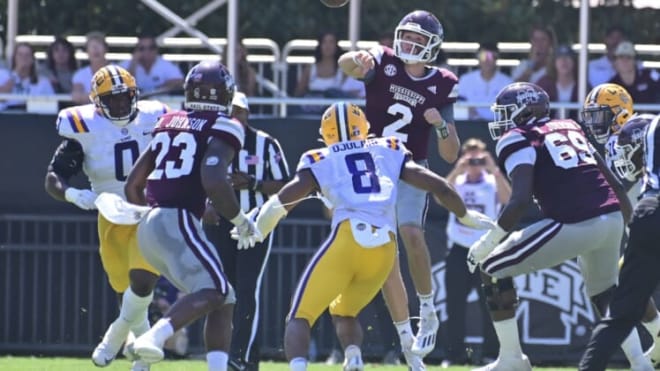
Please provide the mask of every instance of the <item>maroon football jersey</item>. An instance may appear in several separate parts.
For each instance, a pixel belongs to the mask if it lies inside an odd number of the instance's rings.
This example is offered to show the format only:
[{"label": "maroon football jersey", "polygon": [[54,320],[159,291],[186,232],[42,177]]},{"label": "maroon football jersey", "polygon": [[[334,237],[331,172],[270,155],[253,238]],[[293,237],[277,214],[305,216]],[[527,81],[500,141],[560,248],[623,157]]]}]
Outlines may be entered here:
[{"label": "maroon football jersey", "polygon": [[153,151],[156,156],[155,168],[148,177],[146,198],[150,206],[155,206],[187,209],[201,218],[205,205],[206,194],[201,182],[200,171],[200,166],[207,148],[207,144],[212,137],[222,140],[233,147],[237,153],[242,146],[245,134],[243,126],[236,120],[217,112],[203,111],[175,111],[162,116],[156,125],[149,150]]},{"label": "maroon football jersey", "polygon": [[412,153],[415,161],[427,158],[429,137],[432,126],[427,123],[424,117],[424,112],[428,109],[434,107],[438,109],[443,106],[455,103],[458,93],[456,87],[458,80],[452,72],[446,69],[429,66],[427,75],[420,78],[411,77],[404,69],[405,63],[395,55],[391,48],[379,46],[369,51],[374,56],[376,64],[373,76],[366,83],[366,114],[371,127],[369,131],[379,137],[395,136],[401,140]]},{"label": "maroon football jersey", "polygon": [[[544,120],[535,125],[514,128],[509,131],[498,141],[496,149],[499,165],[509,171],[513,170],[517,164],[528,163],[535,157],[534,170],[533,195],[545,216],[563,223],[576,223],[600,215],[619,210],[618,200],[613,190],[598,167],[595,159],[592,154],[592,149],[579,125],[571,120]],[[530,148],[535,152],[524,152]]]}]

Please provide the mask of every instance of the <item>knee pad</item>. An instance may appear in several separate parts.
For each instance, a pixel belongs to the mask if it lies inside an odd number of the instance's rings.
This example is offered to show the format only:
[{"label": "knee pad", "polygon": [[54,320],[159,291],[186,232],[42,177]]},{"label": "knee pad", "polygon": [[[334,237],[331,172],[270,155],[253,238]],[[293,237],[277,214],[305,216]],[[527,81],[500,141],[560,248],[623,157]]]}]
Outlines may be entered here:
[{"label": "knee pad", "polygon": [[596,310],[598,315],[602,318],[606,312],[609,304],[613,295],[616,286],[611,286],[611,287],[596,295],[591,297],[591,301],[594,306]]},{"label": "knee pad", "polygon": [[517,306],[518,302],[515,286],[511,277],[507,278],[501,279],[495,279],[491,282],[482,284],[482,290],[485,296],[490,311],[515,310]]}]

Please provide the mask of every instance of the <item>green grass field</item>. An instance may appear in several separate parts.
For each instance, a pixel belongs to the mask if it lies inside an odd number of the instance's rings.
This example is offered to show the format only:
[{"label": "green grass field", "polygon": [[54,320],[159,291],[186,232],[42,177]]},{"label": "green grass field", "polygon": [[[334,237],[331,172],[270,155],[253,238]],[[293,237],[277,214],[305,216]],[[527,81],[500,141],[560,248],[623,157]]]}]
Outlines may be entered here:
[{"label": "green grass field", "polygon": [[[122,360],[117,360],[107,367],[102,369],[94,367],[89,359],[69,358],[48,358],[26,357],[0,357],[0,370],[5,371],[69,371],[73,370],[108,371],[125,371],[129,370],[130,366],[129,362]],[[151,367],[151,371],[206,371],[206,364],[202,361],[173,361],[167,360]],[[288,364],[281,362],[262,362],[260,368],[262,371],[288,371]],[[406,366],[385,366],[377,364],[367,364],[367,370],[390,371],[406,371]],[[324,364],[316,363],[309,367],[310,371],[342,370],[340,366],[329,366]],[[428,366],[427,370],[443,370],[456,371],[471,370],[467,367],[452,367],[448,369],[443,369],[438,366]],[[569,370],[575,370],[575,367],[555,368],[535,367],[534,370],[558,371]],[[612,371],[624,369],[607,369]]]}]

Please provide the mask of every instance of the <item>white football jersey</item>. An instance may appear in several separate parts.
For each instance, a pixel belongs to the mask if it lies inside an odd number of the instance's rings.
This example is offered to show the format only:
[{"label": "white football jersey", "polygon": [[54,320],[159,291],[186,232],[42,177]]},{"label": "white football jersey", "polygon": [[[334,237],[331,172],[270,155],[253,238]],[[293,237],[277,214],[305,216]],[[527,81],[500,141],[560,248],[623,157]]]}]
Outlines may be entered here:
[{"label": "white football jersey", "polygon": [[[458,175],[454,183],[454,187],[465,203],[466,208],[480,212],[495,220],[500,206],[498,202],[496,181],[495,176],[484,171],[481,179],[477,182],[468,182],[465,174]],[[470,228],[460,223],[454,214],[450,213],[446,230],[450,248],[453,243],[466,247],[469,247],[481,237],[487,231]]]},{"label": "white football jersey", "polygon": [[387,227],[392,231],[396,232],[395,206],[397,195],[397,186],[403,164],[411,154],[396,137],[389,137],[336,143],[328,147],[308,151],[302,155],[296,171],[310,168],[323,194],[333,204],[333,213],[332,224],[334,228],[341,221],[351,218],[357,218],[377,227]]},{"label": "white football jersey", "polygon": [[157,101],[138,101],[138,116],[131,122],[123,127],[118,126],[97,112],[94,104],[90,104],[72,107],[61,110],[57,119],[57,131],[63,137],[74,140],[81,144],[84,153],[83,170],[89,179],[93,191],[97,193],[106,192],[116,194],[125,199],[124,188],[124,183],[133,165],[151,140],[154,126],[160,116],[170,109],[164,104]]}]

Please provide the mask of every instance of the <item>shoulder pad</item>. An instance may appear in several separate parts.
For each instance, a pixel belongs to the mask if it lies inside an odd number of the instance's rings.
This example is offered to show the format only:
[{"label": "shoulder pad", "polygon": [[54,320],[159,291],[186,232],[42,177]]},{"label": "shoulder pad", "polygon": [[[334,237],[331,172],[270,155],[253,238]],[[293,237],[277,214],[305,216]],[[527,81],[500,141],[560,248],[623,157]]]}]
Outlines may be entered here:
[{"label": "shoulder pad", "polygon": [[155,100],[140,100],[137,104],[139,111],[148,114],[158,115],[162,115],[171,111],[171,109],[165,104],[159,101]]},{"label": "shoulder pad", "polygon": [[296,171],[298,171],[311,166],[316,163],[317,163],[326,158],[327,154],[327,148],[321,148],[309,150],[302,154],[297,167]]},{"label": "shoulder pad", "polygon": [[528,140],[522,133],[515,129],[512,129],[499,139],[496,145],[496,156],[501,157],[504,152],[512,153],[524,147],[528,147],[531,145]]},{"label": "shoulder pad", "polygon": [[56,125],[58,133],[63,136],[68,137],[76,134],[87,133],[90,131],[89,126],[94,117],[96,111],[94,105],[88,104],[89,105],[77,106],[64,109],[59,112]]},{"label": "shoulder pad", "polygon": [[211,131],[218,131],[227,133],[231,135],[237,139],[240,144],[240,147],[243,147],[245,138],[245,130],[243,126],[240,122],[235,119],[219,114],[215,122],[211,127]]}]

